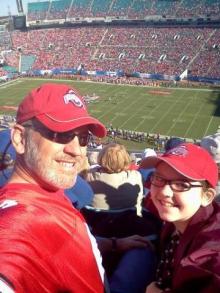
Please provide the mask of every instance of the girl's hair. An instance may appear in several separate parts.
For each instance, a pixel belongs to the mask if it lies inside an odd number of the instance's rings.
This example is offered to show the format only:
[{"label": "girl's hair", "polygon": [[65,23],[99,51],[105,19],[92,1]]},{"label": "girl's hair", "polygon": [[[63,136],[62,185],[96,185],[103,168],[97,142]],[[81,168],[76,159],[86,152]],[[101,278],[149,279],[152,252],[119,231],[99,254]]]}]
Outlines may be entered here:
[{"label": "girl's hair", "polygon": [[202,183],[202,188],[204,192],[208,190],[209,188],[213,188],[208,181],[204,181],[200,182]]},{"label": "girl's hair", "polygon": [[130,156],[129,155],[124,145],[122,145],[115,143],[110,143],[101,150],[98,156],[98,164],[108,173],[119,173],[119,172],[127,170],[131,162]]}]

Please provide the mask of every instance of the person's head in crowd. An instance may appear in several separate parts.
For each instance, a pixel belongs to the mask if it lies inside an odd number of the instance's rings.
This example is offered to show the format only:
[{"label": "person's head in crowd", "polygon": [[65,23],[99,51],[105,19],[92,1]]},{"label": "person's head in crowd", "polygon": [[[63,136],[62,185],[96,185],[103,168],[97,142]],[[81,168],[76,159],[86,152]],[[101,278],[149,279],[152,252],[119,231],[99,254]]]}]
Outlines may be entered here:
[{"label": "person's head in crowd", "polygon": [[142,159],[146,158],[150,156],[157,156],[157,154],[155,150],[151,148],[145,148],[142,153],[141,158],[142,156]]},{"label": "person's head in crowd", "polygon": [[141,165],[142,160],[143,160],[150,156],[157,156],[157,154],[155,150],[151,148],[147,148],[142,152],[141,159],[139,162],[139,172],[141,173],[144,184],[145,190],[145,194],[147,194],[149,190],[148,186],[149,188],[148,180],[150,176],[154,170],[154,168],[142,168]]},{"label": "person's head in crowd", "polygon": [[7,182],[11,175],[13,171],[16,154],[15,150],[11,143],[11,131],[10,129],[7,129],[0,131],[0,187],[4,186]]},{"label": "person's head in crowd", "polygon": [[208,151],[216,163],[218,167],[218,183],[216,187],[217,196],[216,197],[216,201],[220,202],[220,133],[217,133],[215,134],[203,137],[200,143],[200,146]]},{"label": "person's head in crowd", "polygon": [[92,152],[88,153],[88,160],[90,167],[95,166],[99,165],[98,164],[98,157],[99,151],[90,151]]},{"label": "person's head in crowd", "polygon": [[124,145],[119,144],[115,143],[111,143],[107,145],[99,152],[98,159],[98,164],[103,168],[105,172],[110,173],[118,173],[123,171],[128,170],[131,162],[131,158]]},{"label": "person's head in crowd", "polygon": [[4,153],[0,152],[0,171],[4,170],[13,165],[14,161],[11,156],[10,154],[6,153]]},{"label": "person's head in crowd", "polygon": [[88,114],[85,103],[79,93],[73,88],[64,84],[47,83],[31,91],[23,100],[20,104],[17,112],[16,123],[12,131],[12,142],[17,154],[17,158],[15,164],[15,171],[10,179],[12,181],[17,181],[17,176],[25,182],[33,183],[49,189],[69,188],[74,184],[77,174],[84,158],[83,149],[88,142],[90,132],[96,136],[101,137],[106,136],[106,129],[99,121]]},{"label": "person's head in crowd", "polygon": [[177,137],[173,137],[169,138],[166,142],[164,147],[165,151],[166,152],[171,149],[178,146],[179,145],[185,142],[184,139]]},{"label": "person's head in crowd", "polygon": [[8,129],[2,130],[0,132],[0,170],[3,170],[13,166],[14,164],[15,159],[16,155],[14,148],[11,144],[11,131],[8,127]]},{"label": "person's head in crowd", "polygon": [[135,153],[130,153],[130,157],[131,161],[129,168],[131,170],[138,170],[139,167],[137,163],[138,159]]},{"label": "person's head in crowd", "polygon": [[203,137],[200,143],[200,146],[208,151],[213,158],[216,163],[219,164],[220,164],[220,133],[217,133],[215,134]]},{"label": "person's head in crowd", "polygon": [[193,216],[200,208],[205,207],[212,203],[216,193],[215,188],[217,181],[218,173],[216,164],[208,152],[199,146],[189,143],[185,143],[171,149],[160,156],[156,157],[149,157],[142,161],[142,167],[147,168],[155,167],[155,171],[151,178],[151,198],[159,213],[162,220],[169,222],[173,222],[177,230],[183,232],[187,226],[190,220]]},{"label": "person's head in crowd", "polygon": [[134,163],[135,165],[137,158],[135,153],[134,153],[130,153],[131,163]]}]

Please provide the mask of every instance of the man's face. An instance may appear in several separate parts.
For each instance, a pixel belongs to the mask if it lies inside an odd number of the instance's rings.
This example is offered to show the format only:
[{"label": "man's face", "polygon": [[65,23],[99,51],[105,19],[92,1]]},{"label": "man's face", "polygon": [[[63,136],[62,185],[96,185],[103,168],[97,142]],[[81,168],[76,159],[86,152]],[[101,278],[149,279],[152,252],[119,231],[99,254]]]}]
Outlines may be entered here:
[{"label": "man's face", "polygon": [[[29,128],[26,136],[26,140],[24,156],[24,161],[28,171],[30,172],[30,175],[34,181],[47,188],[52,189],[62,188],[64,189],[72,187],[75,183],[77,175],[78,170],[82,162],[84,156],[77,136],[65,143],[58,143],[51,140],[45,137],[44,133],[35,129]],[[74,130],[77,135],[86,134],[88,131],[87,127],[81,127]]]},{"label": "man's face", "polygon": [[[151,196],[154,203],[160,215],[161,219],[169,222],[173,222],[176,227],[179,231],[183,232],[187,226],[191,218],[197,211],[200,207],[202,203],[202,197],[203,195],[201,182],[195,181],[191,181],[176,171],[167,164],[163,162],[157,166],[155,173],[155,186],[152,180],[151,189]],[[189,183],[195,186],[186,191],[180,192],[176,191],[171,188],[170,184],[178,189],[185,185],[185,182],[191,182]],[[167,181],[166,180],[175,182],[177,183],[163,184],[162,183]]]}]

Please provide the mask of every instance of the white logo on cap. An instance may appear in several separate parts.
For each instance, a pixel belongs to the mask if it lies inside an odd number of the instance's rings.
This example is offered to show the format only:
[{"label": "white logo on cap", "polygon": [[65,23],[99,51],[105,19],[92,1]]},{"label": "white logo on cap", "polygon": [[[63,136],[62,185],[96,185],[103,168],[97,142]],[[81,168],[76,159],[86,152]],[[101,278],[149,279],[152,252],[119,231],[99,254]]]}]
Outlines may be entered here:
[{"label": "white logo on cap", "polygon": [[168,151],[166,154],[170,155],[170,154],[178,156],[186,156],[188,153],[188,151],[185,145],[180,145],[182,146],[178,146]]},{"label": "white logo on cap", "polygon": [[80,98],[75,94],[73,90],[69,90],[67,94],[64,95],[64,100],[65,104],[69,104],[67,103],[72,102],[75,106],[80,108],[84,107],[84,105]]}]

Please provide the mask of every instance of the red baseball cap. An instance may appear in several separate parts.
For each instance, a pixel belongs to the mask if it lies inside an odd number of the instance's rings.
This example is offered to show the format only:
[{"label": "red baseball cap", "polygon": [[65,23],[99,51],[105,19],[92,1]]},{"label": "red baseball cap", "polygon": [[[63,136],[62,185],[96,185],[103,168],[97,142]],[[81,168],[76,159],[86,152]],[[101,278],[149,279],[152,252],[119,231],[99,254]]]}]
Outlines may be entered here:
[{"label": "red baseball cap", "polygon": [[102,137],[106,135],[106,127],[96,119],[92,117],[88,114],[86,106],[80,94],[74,88],[64,84],[46,83],[37,88],[32,90],[22,101],[18,108],[16,122],[20,124],[35,117],[45,126],[51,130],[57,132],[64,132],[83,126],[88,125],[89,129],[95,136]]},{"label": "red baseball cap", "polygon": [[159,162],[165,162],[179,173],[190,179],[197,181],[208,181],[212,187],[216,186],[218,179],[218,169],[216,164],[209,153],[204,149],[197,145],[190,143],[183,143],[176,147],[171,149],[163,154],[156,157],[154,156],[148,157],[141,162],[140,168],[149,168],[156,167]]}]

